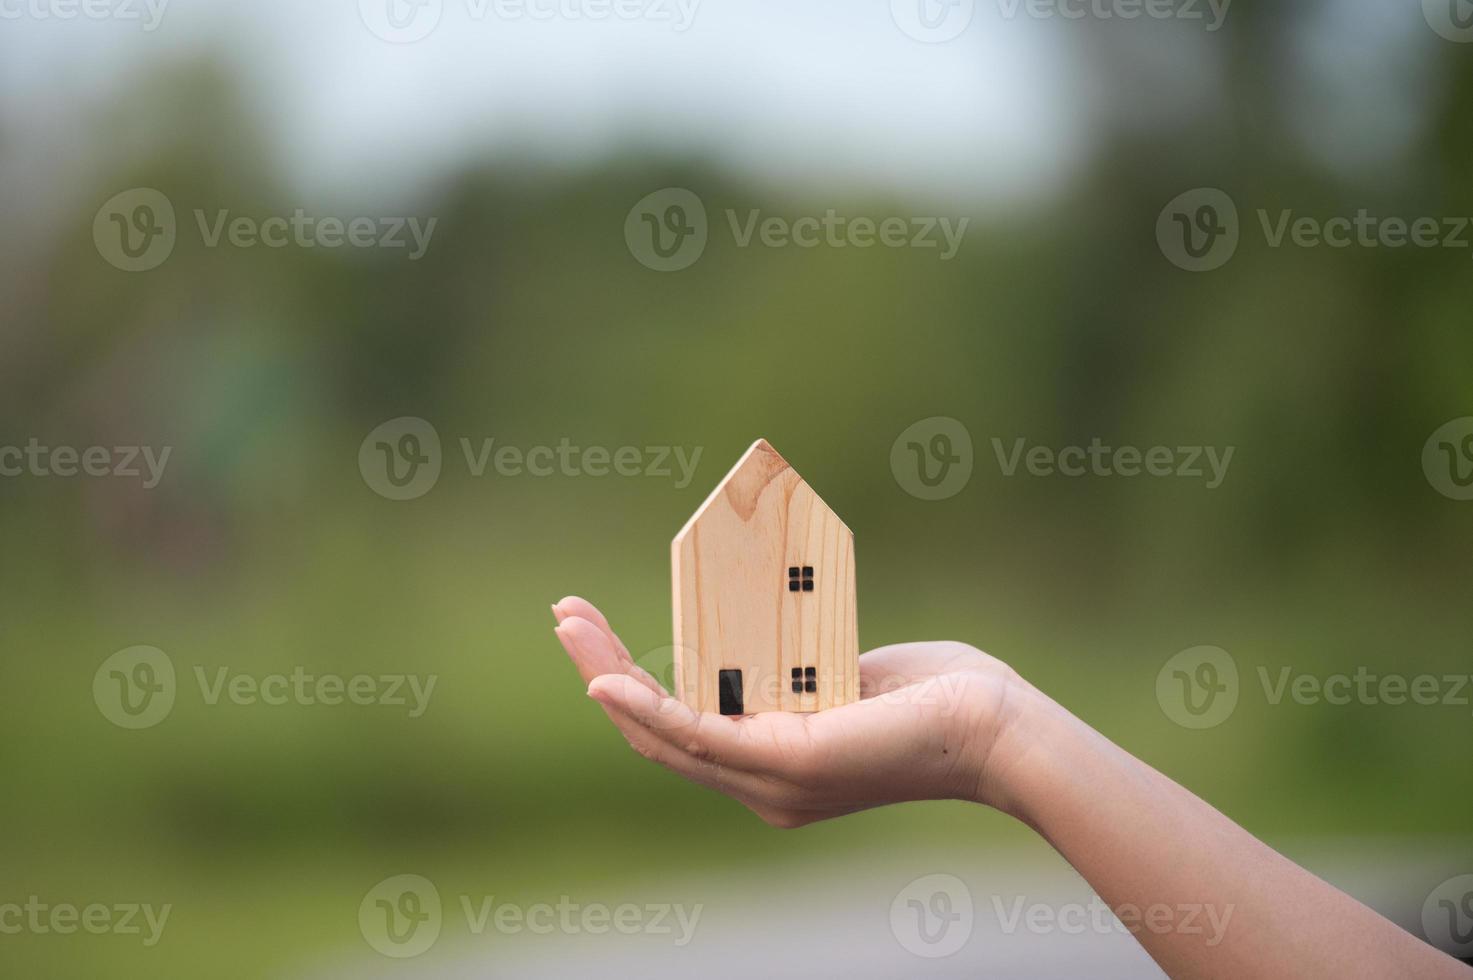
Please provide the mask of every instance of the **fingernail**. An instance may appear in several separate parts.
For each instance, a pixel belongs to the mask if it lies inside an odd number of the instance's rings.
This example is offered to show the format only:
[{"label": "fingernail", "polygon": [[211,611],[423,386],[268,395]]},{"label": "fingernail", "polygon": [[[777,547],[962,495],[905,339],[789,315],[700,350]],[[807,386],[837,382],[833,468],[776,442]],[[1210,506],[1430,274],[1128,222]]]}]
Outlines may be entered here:
[{"label": "fingernail", "polygon": [[555,619],[559,623],[561,623],[563,617],[556,603],[554,603],[549,606]]}]

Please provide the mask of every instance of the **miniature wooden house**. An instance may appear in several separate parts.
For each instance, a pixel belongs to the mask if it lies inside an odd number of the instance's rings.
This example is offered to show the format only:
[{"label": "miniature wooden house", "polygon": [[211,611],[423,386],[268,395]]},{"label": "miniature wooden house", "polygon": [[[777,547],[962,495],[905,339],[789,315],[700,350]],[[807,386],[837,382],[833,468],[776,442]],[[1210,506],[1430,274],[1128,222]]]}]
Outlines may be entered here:
[{"label": "miniature wooden house", "polygon": [[768,442],[756,441],[673,539],[672,554],[676,695],[695,710],[733,715],[773,711],[812,712],[858,700],[859,680],[853,533]]}]

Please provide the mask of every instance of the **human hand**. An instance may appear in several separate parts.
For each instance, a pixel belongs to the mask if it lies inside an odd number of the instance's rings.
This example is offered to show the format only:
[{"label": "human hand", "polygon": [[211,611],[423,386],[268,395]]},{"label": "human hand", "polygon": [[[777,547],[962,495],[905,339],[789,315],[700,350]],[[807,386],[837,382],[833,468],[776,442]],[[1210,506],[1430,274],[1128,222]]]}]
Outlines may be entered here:
[{"label": "human hand", "polygon": [[652,675],[638,667],[601,612],[582,598],[568,597],[551,607],[558,623],[555,631],[588,686],[588,691],[637,752],[700,784],[733,797],[774,827],[791,828],[890,803],[927,799],[967,799],[1009,809],[1006,779],[1019,758],[1012,724],[1020,708],[1037,693],[1003,663],[966,644],[945,641],[899,644],[873,650],[860,657],[861,701],[812,714],[773,712],[737,717],[697,712],[673,698]]}]

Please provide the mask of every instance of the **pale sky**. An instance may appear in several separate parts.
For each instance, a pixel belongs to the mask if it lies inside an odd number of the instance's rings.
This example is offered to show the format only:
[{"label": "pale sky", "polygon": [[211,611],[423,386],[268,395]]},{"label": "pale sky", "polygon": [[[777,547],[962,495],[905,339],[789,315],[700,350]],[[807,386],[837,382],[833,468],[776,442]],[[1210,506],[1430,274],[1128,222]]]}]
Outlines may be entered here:
[{"label": "pale sky", "polygon": [[[306,197],[430,181],[470,155],[544,159],[551,166],[593,163],[608,152],[661,148],[702,157],[777,183],[864,184],[918,198],[965,198],[984,210],[1046,197],[1088,165],[1100,92],[1077,55],[1095,25],[1010,15],[1011,0],[883,0],[0,0],[0,112],[28,146],[11,147],[9,166],[66,156],[47,147],[81,133],[77,107],[106,105],[138,70],[199,50],[219,51],[246,79],[249,98],[269,121],[292,178]],[[1386,14],[1385,0],[1343,0],[1336,19],[1306,37],[1305,135],[1328,154],[1327,166],[1360,152],[1382,152],[1416,133],[1415,101],[1408,98],[1402,62],[1435,37]],[[1157,31],[1165,43],[1142,45],[1142,69],[1175,83],[1145,85],[1137,112],[1190,113],[1212,98],[1222,37],[1193,24],[1139,24],[1130,30]],[[900,26],[922,1],[936,18],[970,10],[970,18],[945,25],[955,38],[926,44]],[[378,37],[390,3],[406,22],[434,25],[427,37],[406,44]],[[1336,50],[1362,46],[1356,65],[1314,64],[1316,32]],[[111,5],[119,17],[59,19],[55,11],[84,3]],[[639,19],[591,18],[600,3],[648,11]],[[1373,94],[1387,127],[1367,134],[1363,109]]]}]

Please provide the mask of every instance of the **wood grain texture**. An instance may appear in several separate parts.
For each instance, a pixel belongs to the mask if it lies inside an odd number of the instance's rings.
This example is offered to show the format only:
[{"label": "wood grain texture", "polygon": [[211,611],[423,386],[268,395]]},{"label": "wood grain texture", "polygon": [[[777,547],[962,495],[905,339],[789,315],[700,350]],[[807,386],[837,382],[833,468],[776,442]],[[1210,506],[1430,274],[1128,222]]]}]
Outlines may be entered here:
[{"label": "wood grain texture", "polygon": [[[745,714],[770,711],[812,712],[857,700],[859,683],[854,540],[849,529],[766,440],[757,440],[671,543],[676,695],[700,711],[719,711],[718,675],[720,670],[742,670]],[[789,568],[812,567],[814,591],[788,591]],[[817,692],[792,692],[791,671],[816,668]]]}]

